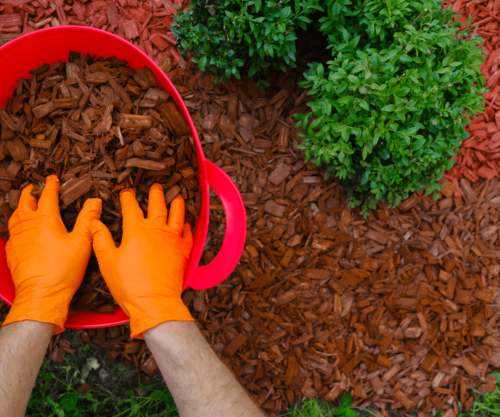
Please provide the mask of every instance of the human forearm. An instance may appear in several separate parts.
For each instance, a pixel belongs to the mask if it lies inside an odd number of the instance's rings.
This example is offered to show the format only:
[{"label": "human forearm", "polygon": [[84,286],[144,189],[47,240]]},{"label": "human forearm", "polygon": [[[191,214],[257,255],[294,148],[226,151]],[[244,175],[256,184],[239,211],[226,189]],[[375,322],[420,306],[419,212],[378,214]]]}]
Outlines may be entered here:
[{"label": "human forearm", "polygon": [[24,416],[31,392],[54,328],[53,324],[31,321],[22,321],[3,327],[0,331],[0,416],[8,416],[13,417]]},{"label": "human forearm", "polygon": [[193,322],[185,322],[170,321],[161,324],[144,333],[145,340],[153,354],[158,365],[173,396],[182,417],[213,417],[237,417],[262,417],[261,413],[228,369],[219,359],[205,340]]}]

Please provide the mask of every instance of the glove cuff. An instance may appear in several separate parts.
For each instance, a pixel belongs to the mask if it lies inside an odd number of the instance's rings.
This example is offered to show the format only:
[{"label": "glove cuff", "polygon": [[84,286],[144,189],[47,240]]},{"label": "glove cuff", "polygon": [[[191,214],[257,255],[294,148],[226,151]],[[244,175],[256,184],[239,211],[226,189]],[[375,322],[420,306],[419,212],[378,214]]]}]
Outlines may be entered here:
[{"label": "glove cuff", "polygon": [[36,302],[31,299],[25,302],[21,297],[16,297],[16,298],[2,326],[17,322],[28,320],[40,322],[50,323],[55,325],[53,335],[59,334],[65,330],[64,324],[65,324],[67,318],[69,306],[69,302],[65,300],[52,300],[40,299]]},{"label": "glove cuff", "polygon": [[135,309],[133,306],[127,306],[126,310],[130,313],[130,321],[131,337],[144,340],[143,333],[152,328],[162,323],[169,321],[195,321],[188,309],[184,304],[181,298],[176,299],[162,299],[150,301],[147,307],[147,311]]}]

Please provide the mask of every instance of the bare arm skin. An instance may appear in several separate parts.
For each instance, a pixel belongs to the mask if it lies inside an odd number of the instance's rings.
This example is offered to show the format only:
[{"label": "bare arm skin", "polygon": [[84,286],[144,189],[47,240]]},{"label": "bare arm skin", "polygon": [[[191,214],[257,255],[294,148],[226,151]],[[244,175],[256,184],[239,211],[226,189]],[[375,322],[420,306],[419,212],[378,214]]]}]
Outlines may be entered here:
[{"label": "bare arm skin", "polygon": [[6,325],[0,331],[0,416],[19,417],[24,416],[33,386],[55,326],[52,324],[27,320]]},{"label": "bare arm skin", "polygon": [[218,358],[193,322],[170,321],[161,324],[144,333],[145,340],[154,357],[173,396],[181,417],[262,417],[263,415],[227,368]]}]

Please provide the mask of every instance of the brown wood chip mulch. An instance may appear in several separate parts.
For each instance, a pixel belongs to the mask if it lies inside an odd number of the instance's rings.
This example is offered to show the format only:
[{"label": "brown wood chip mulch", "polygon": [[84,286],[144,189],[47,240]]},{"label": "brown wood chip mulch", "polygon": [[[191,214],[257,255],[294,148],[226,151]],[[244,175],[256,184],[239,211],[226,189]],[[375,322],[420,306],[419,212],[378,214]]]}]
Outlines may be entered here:
[{"label": "brown wood chip mulch", "polygon": [[[0,112],[0,190],[6,196],[0,195],[0,236],[8,237],[8,220],[18,204],[22,189],[29,183],[35,184],[31,195],[40,197],[46,177],[53,174],[60,178],[61,217],[70,231],[73,227],[86,198],[100,198],[103,202],[101,219],[109,228],[116,242],[121,241],[121,206],[118,193],[125,188],[132,188],[142,209],[146,213],[149,189],[154,182],[163,185],[167,205],[180,193],[186,202],[186,220],[194,225],[201,206],[201,197],[197,177],[197,158],[193,139],[188,125],[167,92],[158,86],[151,70],[144,68],[137,71],[127,66],[127,62],[114,57],[105,58],[86,56],[79,52],[70,52],[68,62],[57,62],[51,66],[44,64],[32,71],[33,78],[18,80],[14,94]],[[103,313],[114,312],[114,302],[98,268],[95,257],[88,267],[83,283],[71,301],[75,310],[91,310]]]},{"label": "brown wood chip mulch", "polygon": [[170,30],[173,16],[179,10],[189,10],[189,0],[119,0],[113,1],[95,0],[4,0],[0,4],[0,46],[22,35],[46,28],[70,25],[97,28],[115,34],[132,43],[154,60],[168,73],[173,66],[184,67],[185,61],[177,50],[175,37]]}]

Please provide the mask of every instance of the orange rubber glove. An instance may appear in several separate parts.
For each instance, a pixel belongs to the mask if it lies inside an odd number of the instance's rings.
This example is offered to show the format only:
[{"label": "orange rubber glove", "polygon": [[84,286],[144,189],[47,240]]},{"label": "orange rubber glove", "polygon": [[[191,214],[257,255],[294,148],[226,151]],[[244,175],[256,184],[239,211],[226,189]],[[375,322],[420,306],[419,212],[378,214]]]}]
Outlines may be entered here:
[{"label": "orange rubber glove", "polygon": [[93,245],[102,274],[114,299],[131,319],[130,325],[132,337],[143,339],[142,333],[166,321],[194,321],[181,298],[183,280],[193,245],[193,239],[190,224],[184,224],[185,212],[185,203],[181,196],[177,196],[171,203],[170,215],[167,222],[167,211],[163,188],[160,184],[155,184],[150,188],[147,220],[145,219],[136,199],[133,190],[125,189],[120,194],[123,218],[123,236],[120,248],[116,247],[110,232],[102,222],[96,220],[91,223],[91,229],[93,236]]},{"label": "orange rubber glove", "polygon": [[73,231],[69,234],[60,216],[59,203],[59,179],[55,176],[49,176],[39,202],[30,194],[34,185],[27,185],[22,191],[18,206],[9,221],[10,238],[6,246],[7,261],[15,287],[16,296],[11,309],[3,325],[26,320],[51,323],[55,325],[54,335],[63,331],[72,297],[80,285],[85,273],[92,249],[92,236],[90,232],[90,222],[100,217],[102,206],[101,199],[88,199],[78,217]]}]

